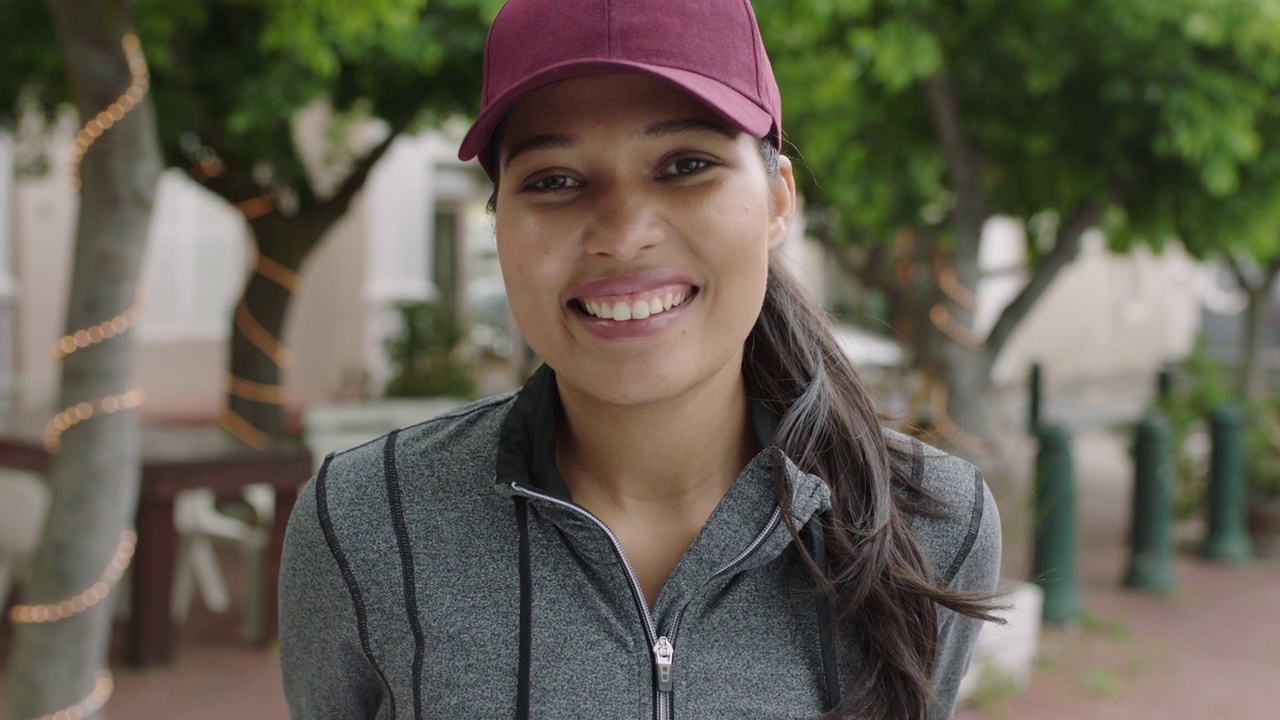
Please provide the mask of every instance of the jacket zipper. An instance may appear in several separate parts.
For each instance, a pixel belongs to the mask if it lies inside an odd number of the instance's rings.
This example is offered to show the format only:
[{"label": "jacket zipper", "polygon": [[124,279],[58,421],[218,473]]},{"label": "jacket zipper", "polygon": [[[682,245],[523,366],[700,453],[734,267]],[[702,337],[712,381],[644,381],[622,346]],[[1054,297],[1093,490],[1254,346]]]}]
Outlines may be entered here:
[{"label": "jacket zipper", "polygon": [[[667,635],[658,636],[656,626],[639,582],[616,535],[600,520],[584,508],[556,497],[532,490],[513,482],[511,486],[513,493],[548,502],[576,513],[590,520],[605,533],[626,570],[636,604],[639,609],[647,640],[650,644],[655,672],[658,682],[655,692],[655,720],[670,720],[672,715],[672,679],[674,644],[681,620],[688,604],[683,605],[674,617]],[[708,582],[737,566],[753,553],[776,527],[780,519],[781,508],[776,505],[769,521],[748,546],[738,556],[712,575]]]},{"label": "jacket zipper", "polygon": [[[660,694],[658,715],[661,720],[669,720],[673,717],[672,698],[670,679],[671,673],[671,663],[675,643],[683,616],[691,603],[686,602],[677,612],[669,626],[669,632],[661,638],[655,648],[655,656],[659,646],[665,645],[668,683],[665,691]],[[706,582],[713,580],[736,567],[747,559],[772,533],[780,521],[781,507],[776,505],[768,522],[752,541],[739,555],[713,574]]]}]

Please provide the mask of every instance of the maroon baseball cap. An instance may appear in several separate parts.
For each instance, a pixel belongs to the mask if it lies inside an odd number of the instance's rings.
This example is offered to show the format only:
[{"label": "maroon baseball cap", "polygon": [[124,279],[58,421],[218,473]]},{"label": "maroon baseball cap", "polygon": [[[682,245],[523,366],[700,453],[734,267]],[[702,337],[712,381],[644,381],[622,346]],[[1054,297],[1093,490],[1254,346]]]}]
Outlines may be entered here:
[{"label": "maroon baseball cap", "polygon": [[530,91],[560,81],[595,74],[633,72],[660,78],[695,97],[737,128],[755,137],[771,137],[781,144],[781,105],[779,92],[749,0],[509,0],[497,15],[486,41],[481,112],[460,145],[459,158],[465,161],[477,157],[489,176],[493,177],[491,142],[494,131],[505,113]]}]

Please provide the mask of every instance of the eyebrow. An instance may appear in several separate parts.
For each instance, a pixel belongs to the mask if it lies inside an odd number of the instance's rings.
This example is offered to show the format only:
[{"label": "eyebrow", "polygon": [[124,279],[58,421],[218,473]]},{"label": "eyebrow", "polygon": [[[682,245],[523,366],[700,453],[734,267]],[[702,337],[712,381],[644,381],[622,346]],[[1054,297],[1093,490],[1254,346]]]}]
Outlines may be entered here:
[{"label": "eyebrow", "polygon": [[[734,140],[736,133],[723,123],[707,118],[683,118],[661,121],[648,126],[641,133],[648,137],[659,137],[688,132],[709,131]],[[519,156],[525,153],[539,150],[558,149],[571,147],[579,143],[576,137],[563,134],[545,134],[532,137],[519,143],[510,149],[502,161],[502,168],[506,168]]]},{"label": "eyebrow", "polygon": [[502,166],[504,170],[511,164],[513,160],[522,154],[537,150],[556,149],[570,147],[577,144],[577,140],[572,136],[561,134],[545,134],[532,137],[517,144],[508,151],[502,162]]}]

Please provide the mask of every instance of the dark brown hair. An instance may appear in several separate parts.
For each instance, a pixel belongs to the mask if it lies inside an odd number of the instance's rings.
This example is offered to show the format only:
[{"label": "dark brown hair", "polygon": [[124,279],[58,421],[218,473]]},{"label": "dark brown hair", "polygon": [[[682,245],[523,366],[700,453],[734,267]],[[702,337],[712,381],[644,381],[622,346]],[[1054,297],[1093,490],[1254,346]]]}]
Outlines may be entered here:
[{"label": "dark brown hair", "polygon": [[[908,518],[914,514],[937,515],[937,502],[902,466],[891,461],[890,453],[911,454],[911,448],[889,446],[870,396],[853,365],[835,341],[826,312],[815,304],[776,256],[771,261],[762,312],[747,340],[744,365],[766,402],[782,415],[774,443],[801,469],[824,479],[831,489],[832,509],[822,524],[828,562],[824,578],[791,518],[785,518],[801,556],[830,600],[835,626],[841,637],[856,643],[861,662],[855,679],[829,716],[893,720],[913,720],[927,716],[937,644],[939,606],[971,617],[992,620],[990,598],[949,590],[935,578],[911,531]],[[774,485],[781,508],[790,508],[786,468],[776,467]],[[769,142],[760,143],[766,169],[776,168],[777,152]]]}]

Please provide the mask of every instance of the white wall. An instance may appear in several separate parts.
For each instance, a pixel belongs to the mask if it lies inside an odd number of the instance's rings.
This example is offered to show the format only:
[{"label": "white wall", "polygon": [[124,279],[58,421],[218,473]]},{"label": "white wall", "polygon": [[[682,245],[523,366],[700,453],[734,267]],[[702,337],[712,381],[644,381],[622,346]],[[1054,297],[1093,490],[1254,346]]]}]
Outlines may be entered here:
[{"label": "white wall", "polygon": [[[1173,242],[1159,256],[1143,246],[1124,256],[1108,252],[1104,237],[1095,230],[1085,236],[1079,256],[1062,271],[1016,331],[994,369],[998,384],[1023,383],[1032,362],[1041,361],[1051,382],[1153,375],[1163,362],[1186,355],[1199,329],[1199,265]],[[1009,272],[1025,263],[1025,246],[1020,225],[1004,218],[991,221],[983,237],[982,267],[989,277],[978,288],[978,327],[985,331],[1025,282],[1026,272]]]},{"label": "white wall", "polygon": [[[253,255],[243,222],[231,208],[184,178],[168,174],[159,192],[143,273],[156,288],[139,324],[135,379],[148,395],[143,414],[200,421],[214,418],[221,408],[225,391],[232,307],[249,272]],[[34,408],[50,408],[56,396],[59,368],[50,351],[62,334],[77,206],[65,160],[74,128],[65,122],[52,132],[46,148],[51,170],[41,177],[17,177],[12,190],[12,230],[12,272],[17,280],[14,341],[0,346],[15,353],[15,405]],[[292,403],[335,397],[362,370],[360,285],[363,277],[363,224],[352,221],[359,214],[358,203],[304,265],[302,284],[289,313],[286,339],[296,358],[284,377]]]}]

